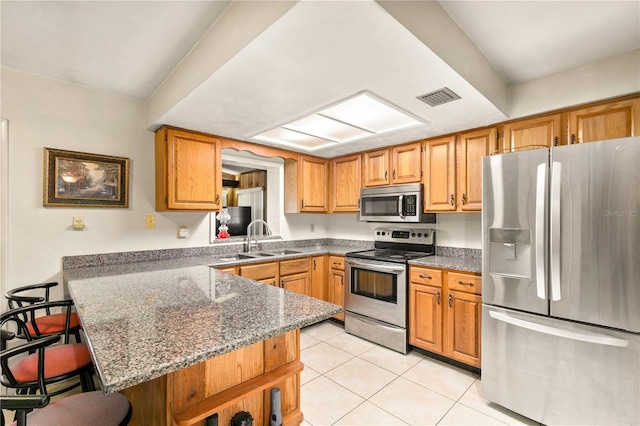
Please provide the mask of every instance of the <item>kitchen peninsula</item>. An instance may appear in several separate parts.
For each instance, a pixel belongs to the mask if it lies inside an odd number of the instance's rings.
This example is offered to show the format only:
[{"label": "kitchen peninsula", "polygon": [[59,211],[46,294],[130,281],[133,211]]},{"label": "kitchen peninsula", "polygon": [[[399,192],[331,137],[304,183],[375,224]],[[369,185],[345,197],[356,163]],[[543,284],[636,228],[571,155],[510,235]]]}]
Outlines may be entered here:
[{"label": "kitchen peninsula", "polygon": [[245,411],[251,414],[256,425],[268,424],[271,388],[277,387],[281,389],[284,424],[298,424],[303,420],[300,408],[300,328],[321,321],[340,312],[340,307],[323,301],[219,271],[209,266],[212,262],[210,257],[162,260],[76,268],[64,268],[64,277],[77,307],[104,392],[122,391],[133,404],[133,424],[173,425],[204,424],[207,417],[217,413],[219,424],[229,424],[229,420],[236,412]]}]

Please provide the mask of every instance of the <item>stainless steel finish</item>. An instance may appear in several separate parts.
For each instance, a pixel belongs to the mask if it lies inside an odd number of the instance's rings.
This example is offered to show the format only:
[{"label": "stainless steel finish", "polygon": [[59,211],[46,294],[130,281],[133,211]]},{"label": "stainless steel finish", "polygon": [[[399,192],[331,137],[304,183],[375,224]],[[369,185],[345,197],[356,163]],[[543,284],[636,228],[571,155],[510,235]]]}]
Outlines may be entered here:
[{"label": "stainless steel finish", "polygon": [[[401,327],[406,327],[407,321],[407,294],[406,265],[402,264],[394,264],[358,259],[352,259],[347,256],[345,259],[345,272],[347,284],[345,291],[345,311],[359,314],[370,318],[374,318],[383,322]],[[354,268],[395,275],[397,282],[397,303],[391,303],[378,300],[352,293],[351,289],[352,285],[352,271]]]},{"label": "stainless steel finish", "polygon": [[560,250],[560,228],[561,206],[560,198],[561,194],[561,164],[553,161],[552,166],[550,215],[550,225],[549,229],[550,235],[550,264],[551,300],[556,301],[561,300],[560,281],[560,261],[562,254]]},{"label": "stainless steel finish", "polygon": [[547,174],[546,163],[538,164],[537,171],[536,195],[535,230],[535,249],[536,287],[537,296],[541,299],[546,300],[545,265],[545,232],[546,198],[546,178]]},{"label": "stainless steel finish", "polygon": [[552,148],[552,161],[562,164],[562,172],[560,232],[560,276],[562,300],[551,302],[550,315],[640,333],[640,137],[627,138]]},{"label": "stainless steel finish", "polygon": [[[366,188],[362,188],[359,201],[359,207],[358,220],[372,222],[405,223],[436,223],[436,215],[432,213],[424,213],[423,194],[423,183],[411,183],[413,184],[394,185]],[[403,213],[403,204],[407,196],[416,196],[416,214],[409,216]],[[389,204],[384,206],[384,212],[375,211],[369,211],[371,208],[370,202],[375,199],[389,201]]]},{"label": "stainless steel finish", "polygon": [[[547,425],[640,425],[640,381],[638,377],[638,366],[640,358],[640,335],[491,307],[484,305],[483,309],[482,382],[482,396],[525,416]],[[510,320],[503,321],[504,316]]]},{"label": "stainless steel finish", "polygon": [[406,328],[392,326],[383,322],[347,311],[345,313],[345,332],[358,336],[404,354],[408,352],[408,345],[407,332]]},{"label": "stainless steel finish", "polygon": [[402,219],[403,219],[404,221],[405,217],[403,214],[403,207],[404,195],[400,195],[399,197],[398,206],[398,216]]},{"label": "stainless steel finish", "polygon": [[245,253],[251,253],[252,246],[257,247],[258,242],[257,241],[257,237],[254,236],[256,242],[252,244],[251,238],[253,234],[252,230],[254,225],[258,223],[262,223],[266,228],[267,236],[271,236],[272,232],[267,222],[261,219],[255,219],[248,224],[247,229],[247,234],[245,242]]},{"label": "stainless steel finish", "polygon": [[[546,213],[535,209],[540,199],[547,197],[536,188],[538,180],[538,166],[542,164],[545,175],[549,154],[547,149],[537,149],[523,152],[484,157],[483,162],[483,207],[482,216],[483,238],[483,286],[482,297],[484,303],[544,314],[548,314],[548,300],[539,298],[545,279],[545,249],[544,230],[540,231],[538,227],[546,224]],[[515,244],[515,256],[509,255],[504,248]]]}]

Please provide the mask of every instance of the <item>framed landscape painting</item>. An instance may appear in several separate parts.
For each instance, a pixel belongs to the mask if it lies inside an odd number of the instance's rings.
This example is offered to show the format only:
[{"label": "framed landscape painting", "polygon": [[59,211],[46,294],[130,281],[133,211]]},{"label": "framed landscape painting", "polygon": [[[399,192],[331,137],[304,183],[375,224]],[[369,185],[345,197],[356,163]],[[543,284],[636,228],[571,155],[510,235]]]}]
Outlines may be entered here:
[{"label": "framed landscape painting", "polygon": [[128,158],[44,148],[43,195],[43,206],[48,207],[94,207],[127,208],[129,201],[128,191],[129,183],[129,162]]}]

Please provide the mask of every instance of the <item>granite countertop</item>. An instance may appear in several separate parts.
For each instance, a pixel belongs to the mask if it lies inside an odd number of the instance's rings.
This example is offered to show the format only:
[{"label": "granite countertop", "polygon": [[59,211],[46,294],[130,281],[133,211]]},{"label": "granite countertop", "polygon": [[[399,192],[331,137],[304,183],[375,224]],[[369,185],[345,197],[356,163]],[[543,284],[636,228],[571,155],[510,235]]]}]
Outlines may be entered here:
[{"label": "granite countertop", "polygon": [[441,255],[436,255],[434,256],[424,257],[409,261],[409,265],[416,265],[420,266],[433,267],[466,272],[481,273],[482,269],[482,265],[481,258],[469,257],[464,257]]},{"label": "granite countertop", "polygon": [[323,320],[341,312],[340,306],[219,271],[207,265],[211,259],[183,258],[126,264],[65,269],[65,278],[79,314],[105,393],[119,391],[237,349]]}]

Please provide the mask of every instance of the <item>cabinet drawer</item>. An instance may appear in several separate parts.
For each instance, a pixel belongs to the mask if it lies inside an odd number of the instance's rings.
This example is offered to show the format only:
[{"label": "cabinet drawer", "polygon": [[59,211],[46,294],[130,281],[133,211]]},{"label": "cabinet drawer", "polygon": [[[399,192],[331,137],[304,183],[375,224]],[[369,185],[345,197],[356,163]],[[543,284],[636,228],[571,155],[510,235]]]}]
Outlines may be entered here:
[{"label": "cabinet drawer", "polygon": [[447,282],[449,291],[450,290],[460,291],[464,292],[477,294],[481,294],[482,287],[482,283],[481,276],[472,274],[453,272],[449,272]]},{"label": "cabinet drawer", "polygon": [[282,277],[288,275],[309,272],[309,258],[303,258],[301,259],[297,259],[281,261],[279,266],[280,276]]},{"label": "cabinet drawer", "polygon": [[410,281],[413,283],[430,285],[431,286],[441,287],[442,283],[442,271],[433,269],[411,266],[410,269]]},{"label": "cabinet drawer", "polygon": [[261,264],[255,264],[243,266],[239,267],[240,272],[240,276],[255,280],[264,280],[270,278],[275,279],[277,273],[276,269],[277,263],[263,263]]},{"label": "cabinet drawer", "polygon": [[329,266],[331,269],[344,270],[345,268],[345,262],[344,257],[336,256],[330,256]]}]

